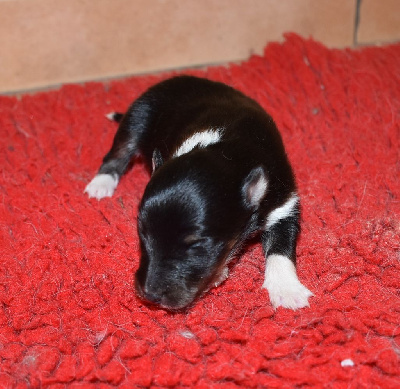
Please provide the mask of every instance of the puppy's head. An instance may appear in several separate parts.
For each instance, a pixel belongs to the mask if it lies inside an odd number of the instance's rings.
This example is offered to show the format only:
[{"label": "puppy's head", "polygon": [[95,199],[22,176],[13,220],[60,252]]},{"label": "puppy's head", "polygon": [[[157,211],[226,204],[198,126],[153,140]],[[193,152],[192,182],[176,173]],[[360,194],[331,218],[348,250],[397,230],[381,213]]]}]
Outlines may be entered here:
[{"label": "puppy's head", "polygon": [[207,224],[207,199],[197,182],[182,179],[171,183],[166,183],[163,175],[159,177],[154,176],[147,188],[141,203],[138,219],[138,227],[141,245],[141,256],[140,265],[136,275],[136,287],[140,296],[148,301],[169,309],[180,309],[190,304],[200,293],[206,289],[218,272],[221,263],[219,261],[225,245],[215,237],[211,236]]},{"label": "puppy's head", "polygon": [[203,292],[207,290],[220,279],[230,252],[248,212],[241,204],[242,191],[237,187],[237,200],[234,195],[226,197],[226,189],[219,183],[220,179],[213,174],[213,169],[200,159],[198,165],[194,158],[188,161],[180,158],[180,161],[171,160],[156,171],[146,188],[139,210],[138,221],[138,228],[141,246],[141,256],[140,265],[136,275],[136,288],[140,297],[149,302],[171,310],[177,310],[187,307]]}]

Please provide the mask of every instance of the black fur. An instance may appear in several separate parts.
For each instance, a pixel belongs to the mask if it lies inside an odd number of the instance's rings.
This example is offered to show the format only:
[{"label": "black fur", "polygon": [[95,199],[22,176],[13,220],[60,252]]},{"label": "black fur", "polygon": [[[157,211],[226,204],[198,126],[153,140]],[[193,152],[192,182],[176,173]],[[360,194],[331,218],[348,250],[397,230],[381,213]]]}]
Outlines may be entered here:
[{"label": "black fur", "polygon": [[[180,309],[188,306],[203,292],[219,281],[227,262],[249,236],[260,230],[265,254],[285,254],[295,263],[295,248],[299,225],[299,210],[272,226],[269,230],[265,230],[265,222],[271,211],[280,206],[296,191],[294,176],[286,155],[280,135],[271,117],[253,100],[227,85],[189,76],[180,76],[162,82],[154,86],[137,99],[122,118],[118,114],[114,117],[121,122],[110,151],[105,157],[99,173],[110,174],[118,178],[124,173],[133,157],[140,153],[154,171],[140,204],[138,223],[142,255],[136,277],[136,289],[143,299],[169,309]],[[192,151],[175,158],[174,153],[180,145],[194,133],[210,129],[222,129],[221,141],[203,148],[196,146]],[[263,179],[267,181],[267,191],[259,199],[254,196],[258,185]]]}]

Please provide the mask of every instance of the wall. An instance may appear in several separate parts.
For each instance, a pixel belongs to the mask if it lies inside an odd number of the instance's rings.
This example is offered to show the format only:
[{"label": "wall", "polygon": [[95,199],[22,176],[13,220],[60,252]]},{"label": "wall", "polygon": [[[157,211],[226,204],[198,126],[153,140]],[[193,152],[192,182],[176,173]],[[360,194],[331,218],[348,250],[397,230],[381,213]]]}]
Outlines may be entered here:
[{"label": "wall", "polygon": [[[68,82],[76,82],[184,67],[211,64],[245,59],[252,53],[260,53],[268,41],[282,40],[282,34],[287,31],[294,31],[306,37],[310,36],[332,47],[352,46],[358,42],[365,43],[400,39],[399,26],[399,13],[395,14],[391,9],[398,8],[398,0],[380,0],[362,0],[359,16],[359,37],[355,29],[358,0],[122,0],[0,0],[0,92],[6,93],[46,87]],[[387,14],[391,17],[392,30],[388,29]],[[387,1],[388,9],[381,5]],[[375,21],[378,11],[380,20]],[[362,21],[368,18],[368,25]],[[371,29],[371,19],[375,23]]]}]

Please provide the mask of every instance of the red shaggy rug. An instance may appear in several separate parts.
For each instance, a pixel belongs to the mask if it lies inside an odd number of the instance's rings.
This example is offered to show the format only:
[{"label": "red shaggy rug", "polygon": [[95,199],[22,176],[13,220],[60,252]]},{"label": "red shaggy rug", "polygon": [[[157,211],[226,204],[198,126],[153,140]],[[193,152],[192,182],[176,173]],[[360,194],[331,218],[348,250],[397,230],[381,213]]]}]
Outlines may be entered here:
[{"label": "red shaggy rug", "polygon": [[396,388],[400,386],[400,222],[399,156],[400,142],[400,44],[356,50],[330,50],[315,42],[289,34],[284,44],[269,44],[263,56],[254,56],[242,64],[186,72],[231,84],[257,100],[271,113],[280,128],[298,180],[303,212],[302,232],[298,247],[298,274],[303,283],[314,292],[310,307],[295,312],[281,308],[273,311],[266,290],[262,290],[264,262],[260,244],[250,244],[224,284],[208,293],[189,312],[176,314],[146,307],[137,299],[133,287],[133,275],[138,266],[139,250],[136,222],[137,206],[149,177],[142,164],[136,165],[122,180],[113,199],[90,200],[82,193],[109,147],[117,127],[103,116],[110,111],[122,110],[147,87],[170,75],[138,77],[106,83],[64,86],[59,90],[21,97],[0,97],[0,219],[1,227],[0,248],[0,388],[74,387],[79,388],[137,387],[258,388],[324,387],[329,388]]}]

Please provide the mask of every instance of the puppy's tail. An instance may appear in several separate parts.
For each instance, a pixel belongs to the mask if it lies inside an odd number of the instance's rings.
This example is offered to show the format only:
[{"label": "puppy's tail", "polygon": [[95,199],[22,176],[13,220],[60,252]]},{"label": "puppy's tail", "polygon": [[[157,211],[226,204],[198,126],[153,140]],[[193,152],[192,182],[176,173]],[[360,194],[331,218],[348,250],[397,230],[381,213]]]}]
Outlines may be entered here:
[{"label": "puppy's tail", "polygon": [[123,113],[117,112],[112,112],[108,114],[106,114],[107,119],[111,120],[112,121],[116,121],[114,122],[120,123],[124,115]]}]

